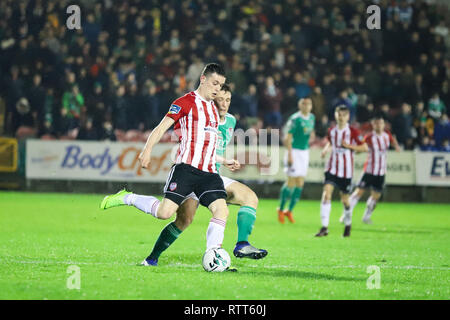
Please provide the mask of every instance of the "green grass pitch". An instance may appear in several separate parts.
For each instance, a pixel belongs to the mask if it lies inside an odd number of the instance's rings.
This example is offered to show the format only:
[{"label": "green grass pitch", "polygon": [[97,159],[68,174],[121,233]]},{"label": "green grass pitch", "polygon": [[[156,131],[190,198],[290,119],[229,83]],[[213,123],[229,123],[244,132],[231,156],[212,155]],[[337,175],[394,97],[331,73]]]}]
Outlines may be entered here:
[{"label": "green grass pitch", "polygon": [[[365,203],[359,203],[355,210],[351,238],[342,238],[343,227],[338,221],[342,208],[339,202],[333,202],[328,238],[313,238],[320,226],[319,201],[300,201],[294,211],[296,224],[279,225],[276,214],[277,200],[261,200],[254,229],[250,239],[255,246],[267,249],[270,254],[263,260],[236,259],[232,256],[232,264],[240,270],[236,273],[208,273],[202,270],[201,258],[204,251],[206,230],[211,214],[204,208],[200,208],[193,223],[160,258],[158,267],[137,266],[149,254],[161,229],[170,221],[161,221],[127,206],[102,211],[97,208],[104,195],[57,194],[0,192],[0,299],[185,299],[189,300],[204,299],[277,299],[450,299],[450,206],[439,204],[380,203],[373,215],[374,224],[369,226],[360,222]],[[231,255],[237,235],[236,220],[237,207],[231,207],[223,246]],[[72,274],[68,268],[74,264],[80,268],[80,289],[67,289],[67,281]],[[369,266],[379,266],[380,287],[369,289],[368,284],[373,284]]]}]

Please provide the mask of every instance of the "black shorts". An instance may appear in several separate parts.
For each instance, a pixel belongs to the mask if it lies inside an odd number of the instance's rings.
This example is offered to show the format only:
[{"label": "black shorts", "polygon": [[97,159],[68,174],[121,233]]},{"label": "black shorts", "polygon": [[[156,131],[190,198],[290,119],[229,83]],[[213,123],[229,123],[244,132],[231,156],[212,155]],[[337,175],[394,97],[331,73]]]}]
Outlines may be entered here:
[{"label": "black shorts", "polygon": [[351,191],[351,179],[349,178],[341,178],[328,172],[325,172],[325,177],[324,184],[331,184],[339,188],[340,191],[345,194],[349,194]]},{"label": "black shorts", "polygon": [[173,165],[170,172],[165,185],[164,190],[165,197],[180,205],[186,197],[193,192],[196,194],[199,199],[200,204],[207,207],[213,202],[218,199],[226,199],[227,197],[223,182],[219,174],[213,173],[205,172],[187,164],[181,163]]},{"label": "black shorts", "polygon": [[358,184],[358,188],[364,189],[369,188],[377,192],[382,192],[384,188],[385,179],[384,175],[380,176],[372,175],[373,174],[364,173]]}]

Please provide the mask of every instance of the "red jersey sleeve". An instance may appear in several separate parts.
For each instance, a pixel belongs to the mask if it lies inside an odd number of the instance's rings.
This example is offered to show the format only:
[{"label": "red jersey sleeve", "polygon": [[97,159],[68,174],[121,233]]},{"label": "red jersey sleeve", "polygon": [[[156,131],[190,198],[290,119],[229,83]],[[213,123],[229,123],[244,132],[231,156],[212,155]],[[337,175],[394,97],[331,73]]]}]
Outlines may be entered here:
[{"label": "red jersey sleeve", "polygon": [[358,145],[360,145],[364,143],[363,139],[361,139],[361,135],[359,131],[359,130],[356,129],[352,127],[350,127],[351,135],[351,140],[355,142]]},{"label": "red jersey sleeve", "polygon": [[385,131],[389,138],[390,143],[392,144],[394,143],[394,139],[391,133],[389,132],[391,131],[386,130]]},{"label": "red jersey sleeve", "polygon": [[168,113],[165,115],[171,118],[176,122],[182,117],[188,114],[191,108],[192,108],[192,104],[194,100],[188,95],[179,98],[174,101],[173,102],[170,107]]},{"label": "red jersey sleeve", "polygon": [[366,136],[364,136],[363,141],[363,143],[368,143],[366,144],[370,147],[372,144],[372,138],[371,140],[372,135],[373,134],[370,133],[366,134]]},{"label": "red jersey sleeve", "polygon": [[331,133],[330,135],[332,128],[328,128],[326,138],[329,140],[327,141],[331,143]]}]

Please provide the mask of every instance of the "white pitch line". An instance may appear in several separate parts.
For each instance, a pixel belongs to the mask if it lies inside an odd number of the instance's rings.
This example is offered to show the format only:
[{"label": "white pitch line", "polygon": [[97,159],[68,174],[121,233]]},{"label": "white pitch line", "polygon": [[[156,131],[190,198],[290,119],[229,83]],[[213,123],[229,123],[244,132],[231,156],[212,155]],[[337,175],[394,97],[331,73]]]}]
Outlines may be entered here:
[{"label": "white pitch line", "polygon": [[[76,265],[119,265],[134,266],[139,265],[139,262],[134,263],[106,262],[87,262],[65,261],[30,260],[2,259],[0,259],[0,264],[8,263],[29,264],[53,264]],[[241,267],[246,268],[252,268],[279,269],[317,269],[321,268],[338,269],[365,269],[368,265],[296,265],[266,265],[262,264],[260,265],[246,265]],[[418,266],[410,265],[406,266],[386,265],[377,265],[382,269],[401,269],[408,270],[412,269],[423,270],[441,270],[450,271],[450,267],[426,266]],[[170,263],[162,266],[172,267],[201,268],[201,264]]]}]

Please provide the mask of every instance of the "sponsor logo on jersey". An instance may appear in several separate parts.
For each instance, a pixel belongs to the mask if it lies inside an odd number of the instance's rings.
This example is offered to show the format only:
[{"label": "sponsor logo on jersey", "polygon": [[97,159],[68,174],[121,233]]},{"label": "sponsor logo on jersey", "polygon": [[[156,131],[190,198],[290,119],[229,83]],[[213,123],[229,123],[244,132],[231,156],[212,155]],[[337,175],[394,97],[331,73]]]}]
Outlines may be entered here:
[{"label": "sponsor logo on jersey", "polygon": [[210,127],[206,127],[205,126],[204,131],[212,132],[211,133],[217,134],[218,132],[217,128],[213,127],[208,126]]},{"label": "sponsor logo on jersey", "polygon": [[168,114],[178,114],[180,112],[181,108],[180,106],[173,104],[172,104],[169,110]]}]

